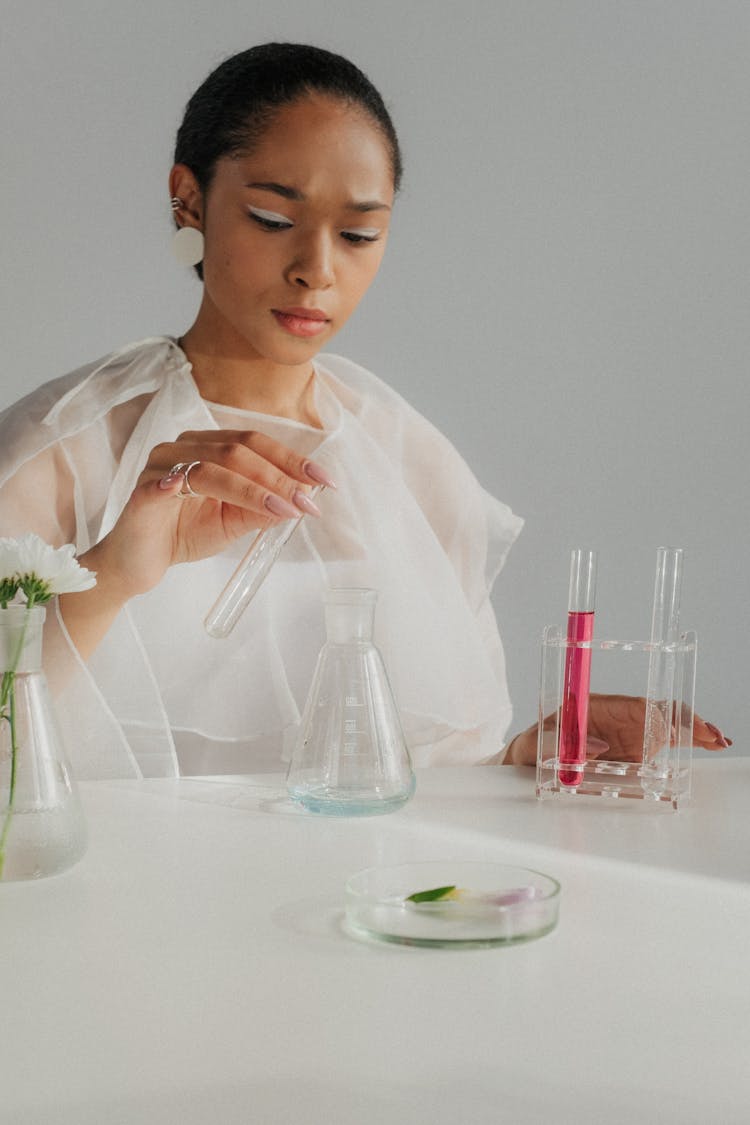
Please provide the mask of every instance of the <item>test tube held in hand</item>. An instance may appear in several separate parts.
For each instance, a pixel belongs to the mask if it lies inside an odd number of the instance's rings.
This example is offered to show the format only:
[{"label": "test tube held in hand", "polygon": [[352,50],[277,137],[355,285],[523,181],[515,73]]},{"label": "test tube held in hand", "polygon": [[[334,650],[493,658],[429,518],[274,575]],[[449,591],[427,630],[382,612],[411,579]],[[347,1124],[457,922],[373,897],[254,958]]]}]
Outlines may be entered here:
[{"label": "test tube held in hand", "polygon": [[[300,517],[262,528],[255,537],[250,547],[204,619],[204,627],[210,636],[221,639],[229,635],[254,596],[284,547],[304,517]],[[309,498],[314,499],[325,487],[318,485],[309,492]]]},{"label": "test tube held in hand", "polygon": [[567,632],[568,645],[566,649],[558,751],[558,779],[561,786],[574,789],[581,783],[586,760],[591,658],[591,648],[586,645],[593,638],[597,566],[596,551],[577,549],[572,551],[571,558]]},{"label": "test tube held in hand", "polygon": [[673,719],[672,715],[676,654],[673,647],[679,641],[679,621],[681,594],[683,552],[681,548],[658,548],[657,555],[650,642],[654,646],[650,652],[644,730],[642,773],[643,780],[665,778],[667,770]]}]

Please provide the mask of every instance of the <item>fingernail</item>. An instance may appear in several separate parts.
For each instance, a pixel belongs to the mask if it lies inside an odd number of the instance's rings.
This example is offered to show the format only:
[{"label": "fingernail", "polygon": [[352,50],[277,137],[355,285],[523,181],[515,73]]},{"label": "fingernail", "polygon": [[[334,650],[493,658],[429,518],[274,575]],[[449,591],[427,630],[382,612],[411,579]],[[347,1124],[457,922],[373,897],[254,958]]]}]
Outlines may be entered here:
[{"label": "fingernail", "polygon": [[317,505],[301,490],[297,490],[293,495],[294,504],[302,511],[313,516],[319,517],[321,513]]},{"label": "fingernail", "polygon": [[710,722],[706,721],[706,725],[708,728],[714,735],[718,741],[726,742],[726,739],[721,730],[716,726]]},{"label": "fingernail", "polygon": [[174,485],[176,481],[182,479],[184,474],[180,472],[168,474],[159,480],[158,484],[161,489],[168,490]]},{"label": "fingernail", "polygon": [[274,515],[285,518],[299,518],[300,514],[300,510],[282,498],[274,494],[268,494],[264,501],[264,506]]},{"label": "fingernail", "polygon": [[608,751],[610,747],[607,741],[592,737],[588,737],[586,743],[586,751],[587,757],[597,758]]},{"label": "fingernail", "polygon": [[305,474],[311,479],[317,482],[335,490],[337,485],[324,469],[317,463],[313,461],[307,461],[303,467]]}]

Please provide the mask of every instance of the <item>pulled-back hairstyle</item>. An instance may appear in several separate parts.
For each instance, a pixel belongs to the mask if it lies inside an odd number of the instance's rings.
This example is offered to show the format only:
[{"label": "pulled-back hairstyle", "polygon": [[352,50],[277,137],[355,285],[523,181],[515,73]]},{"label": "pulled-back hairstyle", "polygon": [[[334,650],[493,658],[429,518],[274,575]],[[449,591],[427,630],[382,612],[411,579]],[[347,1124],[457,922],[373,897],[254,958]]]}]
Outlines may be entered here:
[{"label": "pulled-back hairstyle", "polygon": [[205,80],[189,100],[176,139],[174,162],[188,165],[203,192],[210,186],[217,161],[226,156],[251,151],[279,108],[311,93],[325,94],[364,109],[381,130],[389,149],[395,190],[399,187],[402,171],[399,143],[391,118],[378,91],[360,69],[343,57],[317,47],[291,43],[269,43],[248,49],[225,60]]}]

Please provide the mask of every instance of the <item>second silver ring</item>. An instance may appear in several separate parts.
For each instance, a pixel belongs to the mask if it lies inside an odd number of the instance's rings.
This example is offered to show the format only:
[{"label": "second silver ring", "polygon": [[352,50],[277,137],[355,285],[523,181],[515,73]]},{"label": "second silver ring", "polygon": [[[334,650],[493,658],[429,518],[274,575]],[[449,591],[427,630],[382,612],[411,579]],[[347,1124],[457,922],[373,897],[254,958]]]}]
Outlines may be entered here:
[{"label": "second silver ring", "polygon": [[189,477],[191,471],[202,463],[197,460],[183,466],[183,486],[177,495],[181,497],[196,497],[201,495],[191,487]]}]

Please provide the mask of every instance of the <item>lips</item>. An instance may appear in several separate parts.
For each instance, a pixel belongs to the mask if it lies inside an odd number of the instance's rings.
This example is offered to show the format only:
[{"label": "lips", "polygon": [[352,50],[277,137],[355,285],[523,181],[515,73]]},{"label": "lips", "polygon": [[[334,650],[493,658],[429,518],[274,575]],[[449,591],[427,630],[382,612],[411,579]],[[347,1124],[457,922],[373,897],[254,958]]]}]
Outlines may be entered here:
[{"label": "lips", "polygon": [[281,327],[292,335],[305,338],[311,338],[323,332],[330,321],[325,312],[319,309],[310,309],[303,307],[290,307],[282,309],[273,309],[272,313]]}]

